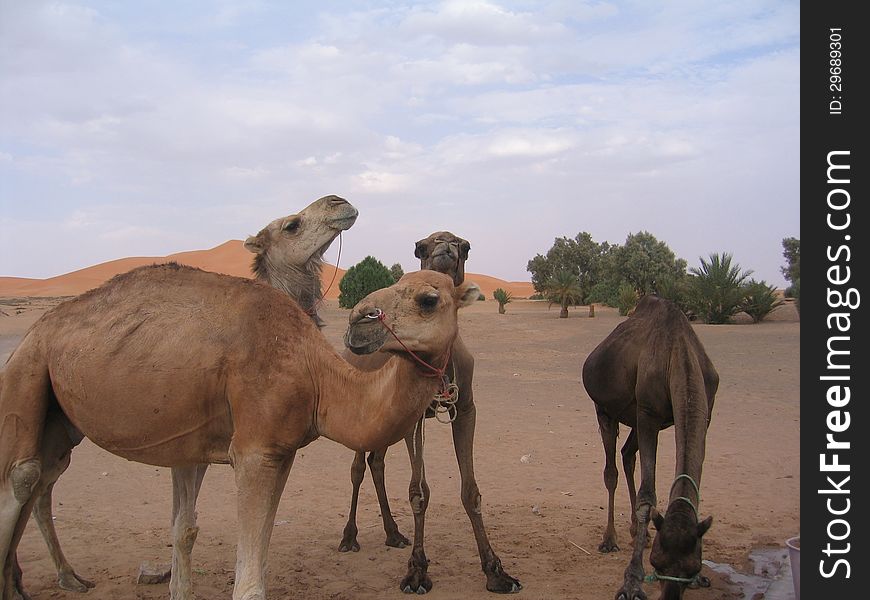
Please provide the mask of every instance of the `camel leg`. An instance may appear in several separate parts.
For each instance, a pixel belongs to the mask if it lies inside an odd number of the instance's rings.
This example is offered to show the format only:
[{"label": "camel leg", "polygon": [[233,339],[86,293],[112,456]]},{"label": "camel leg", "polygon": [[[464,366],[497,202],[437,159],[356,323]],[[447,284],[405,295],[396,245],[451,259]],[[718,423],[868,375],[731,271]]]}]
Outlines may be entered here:
[{"label": "camel leg", "polygon": [[350,509],[347,523],[344,529],[342,540],[339,547],[340,552],[352,551],[356,552],[360,550],[360,546],[357,540],[358,529],[356,522],[356,518],[359,494],[360,487],[363,481],[366,467],[365,452],[355,452],[354,460],[351,466],[352,496]]},{"label": "camel leg", "polygon": [[239,534],[237,551],[236,574],[232,600],[265,600],[265,574],[268,549],[279,501],[295,456],[295,449],[289,456],[279,457],[248,453],[242,454],[234,453],[233,460],[238,496],[238,512]]},{"label": "camel leg", "polygon": [[8,363],[0,379],[0,566],[0,600],[11,600],[24,596],[20,591],[20,577],[16,576],[16,549],[38,494],[37,486],[42,476],[41,439],[51,398],[48,371],[42,366],[36,351],[28,347],[26,338]]},{"label": "camel leg", "polygon": [[170,599],[175,600],[193,600],[191,555],[199,529],[196,525],[195,503],[198,489],[197,482],[200,466],[175,467],[171,469],[173,488],[173,504],[174,520],[172,528],[173,536],[173,547],[170,586]]},{"label": "camel leg", "polygon": [[49,412],[42,443],[43,474],[38,488],[39,494],[34,507],[33,516],[45,541],[56,569],[59,588],[69,591],[83,593],[94,587],[94,583],[78,575],[68,561],[61,548],[54,524],[52,505],[53,505],[53,486],[69,466],[72,448],[80,441],[80,436],[74,442],[63,423],[67,418],[59,413]]},{"label": "camel leg", "polygon": [[[459,406],[456,417],[452,424],[454,448],[461,476],[461,499],[472,526],[477,545],[483,571],[487,580],[486,587],[488,591],[500,593],[514,593],[522,589],[520,582],[505,572],[500,560],[491,547],[484,525],[482,515],[482,499],[474,476],[473,455],[474,434],[476,423],[476,408],[470,395]],[[465,388],[470,390],[470,385]]]},{"label": "camel leg", "polygon": [[423,460],[423,428],[425,420],[424,415],[405,439],[411,461],[412,472],[409,487],[409,499],[414,516],[415,528],[412,552],[408,562],[408,571],[400,583],[400,589],[406,593],[424,594],[432,589],[432,582],[427,572],[429,562],[425,554],[423,544],[425,521],[425,515],[429,500],[429,487],[425,478],[425,468]]},{"label": "camel leg", "polygon": [[655,471],[659,426],[657,422],[651,424],[643,415],[639,414],[638,423],[635,429],[638,433],[638,446],[640,451],[641,467],[641,482],[637,497],[637,518],[638,526],[631,559],[625,570],[623,586],[617,593],[616,600],[647,600],[647,595],[641,590],[644,577],[643,556],[648,539],[648,526],[651,515],[651,509],[656,506]]},{"label": "camel leg", "polygon": [[372,476],[376,491],[386,536],[385,545],[398,548],[404,548],[410,544],[409,540],[399,532],[398,527],[392,515],[385,486],[385,479],[384,475],[385,467],[385,455],[388,448],[383,449],[369,453],[368,459],[368,463]]},{"label": "camel leg", "polygon": [[636,534],[637,530],[636,500],[635,471],[636,457],[638,450],[637,435],[633,428],[622,447],[621,451],[626,482],[629,495],[631,510],[631,519],[630,534],[633,539]]},{"label": "camel leg", "polygon": [[65,557],[60,545],[54,525],[52,509],[52,495],[54,484],[53,481],[38,498],[35,504],[33,516],[48,547],[50,555],[57,571],[58,586],[62,589],[69,591],[81,593],[87,592],[91,588],[95,587],[94,583],[78,575]]},{"label": "camel leg", "polygon": [[608,493],[608,504],[607,523],[603,538],[598,548],[599,552],[606,553],[618,551],[617,537],[614,520],[615,504],[615,493],[618,483],[618,471],[616,465],[616,445],[619,428],[619,422],[606,414],[602,407],[596,404],[596,411],[599,424],[599,431],[603,442],[605,457],[604,475],[603,476],[606,489]]}]

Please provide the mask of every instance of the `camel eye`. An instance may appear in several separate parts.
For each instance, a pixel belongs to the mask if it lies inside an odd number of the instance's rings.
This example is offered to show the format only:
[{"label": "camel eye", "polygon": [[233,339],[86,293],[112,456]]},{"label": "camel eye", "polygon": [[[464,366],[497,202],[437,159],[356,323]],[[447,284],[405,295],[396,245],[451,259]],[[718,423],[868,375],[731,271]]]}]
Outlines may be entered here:
[{"label": "camel eye", "polygon": [[295,219],[284,225],[283,229],[287,232],[295,232],[299,227],[301,223],[301,219]]},{"label": "camel eye", "polygon": [[418,298],[418,302],[424,310],[432,310],[437,306],[439,301],[439,297],[437,293],[433,292],[433,293],[422,295]]}]

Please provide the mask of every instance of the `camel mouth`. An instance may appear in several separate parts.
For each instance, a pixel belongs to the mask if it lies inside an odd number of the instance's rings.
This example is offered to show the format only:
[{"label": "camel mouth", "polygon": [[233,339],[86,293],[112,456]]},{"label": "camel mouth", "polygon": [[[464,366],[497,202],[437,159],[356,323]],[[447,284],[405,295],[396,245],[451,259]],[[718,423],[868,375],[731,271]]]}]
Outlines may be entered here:
[{"label": "camel mouth", "polygon": [[346,207],[346,214],[330,219],[327,224],[329,228],[339,231],[344,231],[350,229],[355,223],[359,214],[358,210],[348,204]]},{"label": "camel mouth", "polygon": [[361,320],[350,324],[345,334],[344,341],[346,347],[353,353],[357,355],[371,354],[381,348],[385,342],[387,337],[387,333],[384,327],[377,321],[369,321]]}]

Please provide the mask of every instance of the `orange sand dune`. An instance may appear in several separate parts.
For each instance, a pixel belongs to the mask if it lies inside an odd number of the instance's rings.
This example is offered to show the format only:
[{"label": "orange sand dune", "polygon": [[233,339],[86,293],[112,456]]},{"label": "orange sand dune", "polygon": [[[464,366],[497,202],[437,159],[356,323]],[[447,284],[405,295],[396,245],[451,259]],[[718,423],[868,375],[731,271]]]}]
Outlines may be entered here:
[{"label": "orange sand dune", "polygon": [[[241,240],[231,240],[211,249],[176,253],[163,257],[129,257],[110,261],[58,276],[45,279],[32,279],[12,277],[0,277],[0,297],[29,296],[40,297],[77,295],[100,285],[115,275],[128,271],[136,267],[173,261],[205,270],[248,278],[251,274],[252,255],[245,249]],[[524,298],[534,294],[531,282],[509,282],[485,275],[466,273],[467,278],[477,283],[488,299],[492,299],[492,292],[500,286],[518,298]],[[339,294],[338,284],[346,271],[339,268],[336,275],[334,266],[326,264],[322,273],[323,287],[325,291],[334,277],[335,281],[326,293],[326,298],[335,299]]]}]

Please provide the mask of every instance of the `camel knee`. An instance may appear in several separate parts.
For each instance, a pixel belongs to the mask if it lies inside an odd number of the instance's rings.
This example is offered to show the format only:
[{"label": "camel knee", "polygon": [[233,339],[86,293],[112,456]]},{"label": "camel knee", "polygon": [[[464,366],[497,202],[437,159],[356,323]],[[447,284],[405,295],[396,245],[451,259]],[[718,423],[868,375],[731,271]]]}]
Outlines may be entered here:
[{"label": "camel knee", "polygon": [[181,531],[177,532],[174,541],[174,546],[181,552],[189,556],[192,552],[199,531],[199,527],[194,525],[181,528]]},{"label": "camel knee", "polygon": [[605,485],[608,490],[613,490],[617,487],[618,481],[618,471],[616,467],[611,465],[607,465],[604,470],[603,475]]},{"label": "camel knee", "polygon": [[482,498],[477,485],[472,485],[474,486],[463,487],[461,495],[461,499],[466,512],[480,515],[482,512]]},{"label": "camel knee", "polygon": [[42,471],[40,461],[36,459],[31,459],[14,466],[11,472],[10,477],[15,499],[19,504],[23,505],[30,499],[33,492],[41,477]]}]

